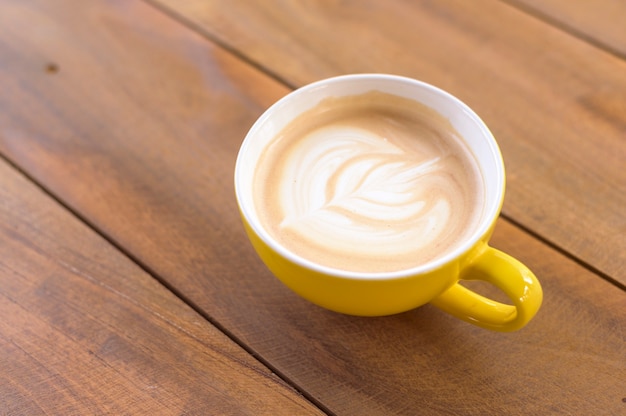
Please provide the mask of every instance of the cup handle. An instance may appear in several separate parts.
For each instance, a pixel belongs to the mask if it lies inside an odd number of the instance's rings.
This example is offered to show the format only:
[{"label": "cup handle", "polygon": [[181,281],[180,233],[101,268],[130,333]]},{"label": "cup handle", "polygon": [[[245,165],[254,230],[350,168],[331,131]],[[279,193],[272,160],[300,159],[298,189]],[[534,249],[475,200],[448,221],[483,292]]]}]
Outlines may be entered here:
[{"label": "cup handle", "polygon": [[518,260],[503,252],[484,244],[483,250],[471,260],[461,273],[460,280],[481,280],[491,283],[503,291],[512,300],[512,305],[504,304],[485,297],[464,287],[457,282],[446,291],[431,302],[436,307],[460,319],[486,329],[505,332],[516,331],[526,325],[535,315],[542,303],[543,293],[540,284],[532,272]]}]

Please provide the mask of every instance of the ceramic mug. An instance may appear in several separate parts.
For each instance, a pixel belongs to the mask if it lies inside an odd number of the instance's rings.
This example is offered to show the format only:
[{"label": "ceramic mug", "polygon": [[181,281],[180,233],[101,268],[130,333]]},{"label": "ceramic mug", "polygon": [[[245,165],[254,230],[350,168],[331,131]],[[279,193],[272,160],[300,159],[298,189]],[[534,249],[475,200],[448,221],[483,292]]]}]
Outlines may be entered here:
[{"label": "ceramic mug", "polygon": [[[481,327],[498,331],[513,331],[522,328],[534,317],[542,302],[542,289],[534,274],[523,264],[509,255],[489,246],[489,240],[501,210],[505,188],[505,174],[503,160],[495,139],[485,124],[467,105],[448,93],[431,85],[409,78],[383,74],[353,74],[322,80],[295,90],[271,106],[250,129],[241,146],[235,168],[235,193],[246,232],[260,258],[277,278],[299,295],[320,306],[341,313],[362,316],[381,316],[403,312],[430,303],[460,319]],[[257,163],[267,144],[290,122],[328,97],[342,97],[363,94],[369,91],[378,91],[410,99],[428,107],[447,119],[461,136],[476,158],[484,181],[484,210],[476,230],[452,251],[432,261],[404,270],[385,273],[353,272],[331,268],[296,255],[271,236],[261,223],[253,198],[253,184]],[[460,280],[481,280],[493,284],[507,295],[511,303],[505,304],[485,297],[459,284]]]}]

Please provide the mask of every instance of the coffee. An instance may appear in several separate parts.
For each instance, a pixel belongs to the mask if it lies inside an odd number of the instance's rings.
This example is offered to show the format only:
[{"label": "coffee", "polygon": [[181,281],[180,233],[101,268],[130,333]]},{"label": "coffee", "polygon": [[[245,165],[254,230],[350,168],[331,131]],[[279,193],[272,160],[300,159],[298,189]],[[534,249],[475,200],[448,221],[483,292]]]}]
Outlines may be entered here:
[{"label": "coffee", "polygon": [[436,259],[455,249],[476,230],[484,209],[484,185],[480,170],[474,156],[450,122],[435,111],[415,101],[377,91],[358,95],[326,99],[310,110],[299,115],[275,136],[265,148],[256,168],[253,189],[254,204],[261,223],[274,239],[293,253],[312,262],[337,269],[370,273],[397,271],[415,267]]}]

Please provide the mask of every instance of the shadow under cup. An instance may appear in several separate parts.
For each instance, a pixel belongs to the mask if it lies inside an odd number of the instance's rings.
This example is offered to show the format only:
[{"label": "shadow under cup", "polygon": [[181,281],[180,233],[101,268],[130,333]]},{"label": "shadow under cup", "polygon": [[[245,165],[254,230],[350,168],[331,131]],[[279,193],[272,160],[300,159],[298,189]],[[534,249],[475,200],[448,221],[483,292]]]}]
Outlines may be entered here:
[{"label": "shadow under cup", "polygon": [[[541,303],[542,294],[540,286],[533,274],[523,265],[513,258],[487,245],[502,206],[505,184],[504,166],[498,146],[488,128],[470,108],[448,93],[423,82],[398,76],[379,74],[359,74],[331,78],[307,85],[287,95],[268,109],[251,128],[240,149],[235,169],[235,191],[244,225],[249,238],[259,256],[276,277],[298,294],[316,304],[336,312],[364,316],[379,316],[403,312],[430,302],[441,309],[466,321],[485,328],[504,331],[516,330],[525,325],[537,311]],[[400,271],[384,273],[352,272],[325,267],[296,255],[279,244],[263,227],[255,208],[253,186],[257,162],[268,143],[296,117],[313,108],[326,98],[360,95],[371,91],[379,91],[416,101],[434,110],[447,119],[462,137],[477,159],[484,183],[484,201],[482,215],[474,232],[451,252],[420,266]],[[503,304],[481,296],[457,284],[460,279],[489,281],[506,293],[512,304]]]}]

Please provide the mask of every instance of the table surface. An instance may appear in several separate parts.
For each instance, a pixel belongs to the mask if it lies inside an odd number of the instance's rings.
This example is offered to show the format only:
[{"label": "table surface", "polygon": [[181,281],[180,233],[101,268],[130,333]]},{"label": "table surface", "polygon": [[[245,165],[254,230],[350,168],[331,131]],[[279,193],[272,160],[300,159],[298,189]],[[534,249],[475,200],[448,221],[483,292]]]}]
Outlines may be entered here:
[{"label": "table surface", "polygon": [[[0,360],[0,415],[104,414],[469,415],[626,415],[626,28],[626,3],[620,0],[577,2],[562,0],[318,1],[96,0],[7,0],[0,2]],[[235,157],[247,129],[267,107],[293,89],[324,77],[356,72],[381,72],[405,75],[437,85],[464,100],[487,122],[500,144],[507,169],[507,196],[491,243],[521,260],[535,272],[544,287],[544,305],[526,328],[510,334],[490,332],[459,321],[429,305],[398,315],[376,318],[349,317],[324,310],[293,294],[266,270],[247,241],[237,210],[232,180]]]}]

